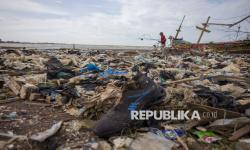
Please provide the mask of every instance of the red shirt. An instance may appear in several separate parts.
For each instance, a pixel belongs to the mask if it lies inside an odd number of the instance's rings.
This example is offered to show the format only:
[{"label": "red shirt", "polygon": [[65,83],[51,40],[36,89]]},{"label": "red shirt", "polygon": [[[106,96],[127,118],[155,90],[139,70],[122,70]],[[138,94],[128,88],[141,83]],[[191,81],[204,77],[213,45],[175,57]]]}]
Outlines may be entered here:
[{"label": "red shirt", "polygon": [[160,40],[161,44],[165,44],[166,43],[166,39],[165,35],[161,35],[161,42]]}]

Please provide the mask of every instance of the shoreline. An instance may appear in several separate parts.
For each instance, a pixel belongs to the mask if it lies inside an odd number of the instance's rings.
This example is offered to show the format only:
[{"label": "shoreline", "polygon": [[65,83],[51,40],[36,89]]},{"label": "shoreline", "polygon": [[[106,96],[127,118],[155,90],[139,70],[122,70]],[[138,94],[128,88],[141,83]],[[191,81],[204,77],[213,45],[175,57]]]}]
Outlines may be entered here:
[{"label": "shoreline", "polygon": [[0,48],[24,48],[25,46],[25,49],[38,49],[42,50],[51,49],[71,49],[75,48],[76,49],[93,50],[152,50],[153,47],[151,46],[134,46],[116,45],[97,45],[79,44],[71,44],[51,43],[0,43]]}]

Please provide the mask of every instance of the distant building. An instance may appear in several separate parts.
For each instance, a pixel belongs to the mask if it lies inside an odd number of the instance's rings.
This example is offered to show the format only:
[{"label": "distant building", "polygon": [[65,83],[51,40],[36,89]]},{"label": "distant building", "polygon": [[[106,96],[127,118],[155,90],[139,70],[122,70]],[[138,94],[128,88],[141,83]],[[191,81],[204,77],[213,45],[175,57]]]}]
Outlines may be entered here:
[{"label": "distant building", "polygon": [[3,42],[1,38],[0,39],[0,43],[2,43]]}]

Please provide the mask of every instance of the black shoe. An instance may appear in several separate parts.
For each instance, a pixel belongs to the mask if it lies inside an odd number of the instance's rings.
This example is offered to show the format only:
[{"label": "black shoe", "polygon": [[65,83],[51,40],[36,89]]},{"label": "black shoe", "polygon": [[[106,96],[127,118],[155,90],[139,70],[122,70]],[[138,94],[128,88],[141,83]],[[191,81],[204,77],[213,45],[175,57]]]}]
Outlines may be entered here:
[{"label": "black shoe", "polygon": [[93,129],[97,136],[102,137],[109,137],[118,133],[121,133],[124,129],[129,128],[133,126],[141,126],[143,122],[144,121],[132,120],[131,121],[130,111],[135,110],[143,110],[147,109],[151,105],[162,100],[165,96],[165,92],[163,88],[158,85],[152,80],[148,77],[146,75],[140,74],[134,78],[134,80],[136,84],[136,88],[134,89],[129,89],[124,91],[120,103],[115,107],[111,109],[98,121],[97,122]]}]

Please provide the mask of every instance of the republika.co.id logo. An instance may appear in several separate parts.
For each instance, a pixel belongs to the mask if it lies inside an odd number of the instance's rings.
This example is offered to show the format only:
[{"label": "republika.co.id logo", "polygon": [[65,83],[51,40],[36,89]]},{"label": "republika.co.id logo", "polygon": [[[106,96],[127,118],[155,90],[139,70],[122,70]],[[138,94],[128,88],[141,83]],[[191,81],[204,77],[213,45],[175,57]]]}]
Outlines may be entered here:
[{"label": "republika.co.id logo", "polygon": [[[153,119],[158,120],[201,120],[201,117],[206,118],[209,116],[204,116],[208,114],[206,113],[199,113],[199,111],[197,110],[190,111],[188,110],[162,110],[158,111],[154,110],[155,111],[149,110],[130,110],[131,121],[132,120],[148,120],[153,117]],[[217,116],[217,112],[214,112],[212,115],[213,118],[216,118]],[[211,116],[210,114],[210,116],[209,119]]]}]

